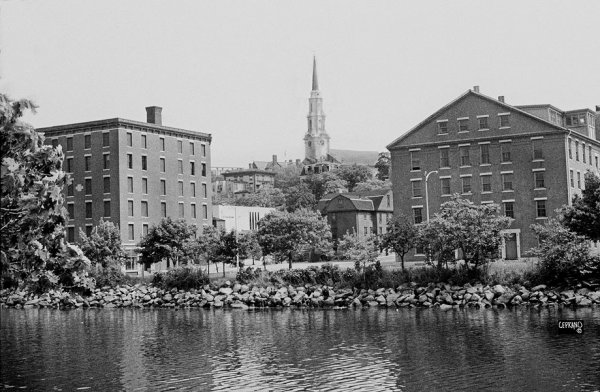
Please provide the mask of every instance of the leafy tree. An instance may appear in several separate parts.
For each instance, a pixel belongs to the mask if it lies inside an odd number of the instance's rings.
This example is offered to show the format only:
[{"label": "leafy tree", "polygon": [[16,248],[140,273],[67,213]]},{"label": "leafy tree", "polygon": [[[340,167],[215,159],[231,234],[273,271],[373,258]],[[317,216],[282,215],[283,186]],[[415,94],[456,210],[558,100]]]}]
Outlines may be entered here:
[{"label": "leafy tree", "polygon": [[184,219],[174,220],[168,217],[161,220],[158,224],[151,227],[148,233],[141,241],[138,245],[142,263],[147,267],[152,264],[161,262],[163,260],[167,260],[167,268],[170,268],[172,262],[173,266],[177,266],[181,263],[186,264],[193,262],[198,251],[196,236],[197,229],[195,225],[186,223]]},{"label": "leafy tree", "polygon": [[573,286],[584,281],[600,281],[600,257],[590,255],[589,240],[584,236],[576,233],[563,225],[556,219],[549,219],[544,225],[536,224],[531,226],[532,230],[539,236],[539,246],[531,249],[532,254],[539,258],[539,277],[542,282],[554,285],[564,285]]},{"label": "leafy tree", "polygon": [[205,227],[201,236],[198,237],[198,249],[204,253],[207,259],[208,266],[212,260],[212,262],[217,263],[221,262],[222,266],[223,276],[225,276],[225,264],[228,263],[232,264],[235,263],[239,247],[235,231],[226,232],[225,230],[219,230],[213,227]]},{"label": "leafy tree", "polygon": [[348,189],[351,193],[355,187],[358,183],[365,182],[373,178],[373,175],[371,171],[367,166],[354,164],[347,166],[342,166],[334,171],[339,177],[347,183]]},{"label": "leafy tree", "polygon": [[372,179],[365,182],[357,183],[352,192],[360,192],[377,190],[384,189],[391,189],[392,185],[390,181],[388,180],[383,181],[378,179]]},{"label": "leafy tree", "polygon": [[600,241],[600,177],[588,170],[585,174],[585,188],[582,192],[582,197],[576,195],[571,206],[565,206],[562,212],[564,224],[571,230],[577,233],[585,236],[594,241]]},{"label": "leafy tree", "polygon": [[262,256],[262,250],[260,246],[256,232],[247,232],[245,233],[240,233],[238,236],[238,246],[240,254],[240,258],[252,258],[252,263],[254,266],[255,259],[260,259]]},{"label": "leafy tree", "polygon": [[274,187],[281,190],[285,193],[287,189],[293,186],[299,185],[302,181],[300,176],[301,172],[301,168],[296,166],[289,166],[277,171],[275,176],[274,183]]},{"label": "leafy tree", "polygon": [[404,258],[407,253],[413,248],[415,247],[417,235],[417,229],[413,223],[404,214],[397,214],[392,220],[388,222],[386,233],[382,236],[382,240],[380,245],[381,249],[395,252],[401,259],[402,270],[405,270]]},{"label": "leafy tree", "polygon": [[35,111],[35,104],[26,100],[12,101],[6,95],[0,94],[0,133],[1,141],[0,154],[2,158],[1,179],[0,252],[0,272],[3,282],[33,284],[40,288],[61,284],[68,287],[78,287],[89,288],[93,287],[93,280],[88,277],[87,272],[89,261],[78,247],[67,242],[65,238],[65,225],[67,214],[63,206],[64,202],[62,190],[68,179],[62,168],[64,156],[60,147],[56,148],[44,144],[44,136],[38,133],[28,124],[20,120],[25,110]]},{"label": "leafy tree", "polygon": [[314,209],[317,201],[308,186],[304,182],[299,184],[291,187],[286,190],[285,199],[285,207],[287,211],[292,212],[301,209]]},{"label": "leafy tree", "polygon": [[303,180],[313,194],[316,201],[320,200],[325,194],[336,192],[341,189],[344,190],[348,187],[347,183],[338,176],[334,171],[317,174],[306,175]]},{"label": "leafy tree", "polygon": [[276,211],[269,214],[262,218],[258,223],[258,241],[265,255],[273,255],[277,260],[287,259],[289,262],[289,268],[292,269],[292,262],[295,257],[308,251],[315,250],[323,252],[330,252],[331,248],[331,232],[329,226],[326,221],[319,213],[304,209],[300,209],[292,213],[285,211]]},{"label": "leafy tree", "polygon": [[343,258],[353,261],[355,264],[355,270],[363,272],[363,280],[365,275],[364,273],[367,267],[376,263],[379,253],[376,235],[371,234],[364,236],[360,236],[356,233],[348,233],[338,242],[338,252],[341,254]]},{"label": "leafy tree", "polygon": [[80,246],[84,254],[91,262],[93,266],[99,266],[103,268],[107,268],[113,266],[118,267],[122,266],[125,261],[127,256],[123,248],[119,228],[109,221],[105,221],[101,219],[98,225],[93,228],[90,236],[88,237],[83,230],[80,229]]},{"label": "leafy tree", "polygon": [[378,171],[376,178],[382,181],[389,179],[390,175],[391,161],[390,152],[381,152],[376,163],[375,162],[375,167]]},{"label": "leafy tree", "polygon": [[449,262],[455,262],[455,255],[456,245],[452,236],[454,234],[447,230],[447,222],[443,219],[435,216],[428,222],[424,222],[420,224],[416,225],[417,231],[417,235],[415,241],[415,248],[420,248],[424,250],[427,256],[427,261],[429,264],[433,260],[437,260],[437,267],[440,268],[445,264],[447,268]]},{"label": "leafy tree", "polygon": [[273,207],[278,207],[284,205],[285,201],[285,196],[283,192],[279,189],[275,188],[265,188],[253,193],[249,193],[247,196],[238,198],[232,201],[232,205],[243,206]]}]

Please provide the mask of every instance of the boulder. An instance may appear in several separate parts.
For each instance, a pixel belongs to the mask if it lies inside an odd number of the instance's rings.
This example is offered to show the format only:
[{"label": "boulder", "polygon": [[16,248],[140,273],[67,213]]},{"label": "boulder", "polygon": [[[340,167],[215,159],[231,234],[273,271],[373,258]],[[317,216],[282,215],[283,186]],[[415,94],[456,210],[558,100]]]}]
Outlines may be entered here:
[{"label": "boulder", "polygon": [[499,296],[505,293],[506,291],[506,290],[503,286],[498,284],[499,285],[495,285],[492,289],[495,295],[498,296]]},{"label": "boulder", "polygon": [[453,309],[453,306],[448,304],[442,304],[441,306],[440,304],[440,309],[444,311],[449,311],[449,310]]},{"label": "boulder", "polygon": [[[233,293],[234,290],[230,287],[222,287],[219,289],[219,293],[227,296]],[[226,283],[227,285],[227,282]]]},{"label": "boulder", "polygon": [[534,291],[538,291],[545,290],[547,286],[542,284],[540,285],[538,285],[532,288],[531,291],[536,292]]}]

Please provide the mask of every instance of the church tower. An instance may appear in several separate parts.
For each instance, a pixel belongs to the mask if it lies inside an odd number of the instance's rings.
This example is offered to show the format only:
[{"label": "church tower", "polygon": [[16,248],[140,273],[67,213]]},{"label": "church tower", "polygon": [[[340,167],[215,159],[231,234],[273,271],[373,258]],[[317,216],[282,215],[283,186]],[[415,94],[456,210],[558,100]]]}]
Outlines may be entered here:
[{"label": "church tower", "polygon": [[326,160],[329,153],[329,142],[330,138],[325,129],[325,115],[323,111],[323,104],[318,85],[316,62],[316,58],[313,57],[312,89],[309,100],[309,112],[307,116],[308,126],[304,139],[305,143],[305,160],[316,162]]}]

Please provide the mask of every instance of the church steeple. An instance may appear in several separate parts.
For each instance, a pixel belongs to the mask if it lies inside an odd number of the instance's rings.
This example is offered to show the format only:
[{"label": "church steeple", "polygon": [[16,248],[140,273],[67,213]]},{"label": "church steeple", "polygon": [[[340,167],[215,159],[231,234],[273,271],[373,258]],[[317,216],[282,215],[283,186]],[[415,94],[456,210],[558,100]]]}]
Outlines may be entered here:
[{"label": "church steeple", "polygon": [[316,58],[317,57],[313,56],[313,67],[312,86],[312,91],[316,91],[319,90],[318,85],[317,71],[316,64]]}]

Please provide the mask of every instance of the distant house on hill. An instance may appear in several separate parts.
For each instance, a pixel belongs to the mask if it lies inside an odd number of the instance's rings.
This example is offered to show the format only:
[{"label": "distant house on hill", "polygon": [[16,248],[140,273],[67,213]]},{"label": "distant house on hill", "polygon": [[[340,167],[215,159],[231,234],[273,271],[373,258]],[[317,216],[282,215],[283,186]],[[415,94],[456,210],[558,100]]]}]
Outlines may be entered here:
[{"label": "distant house on hill", "polygon": [[323,216],[326,216],[332,232],[332,238],[335,240],[342,238],[345,234],[355,232],[361,237],[371,233],[379,235],[386,233],[387,222],[392,219],[393,209],[393,195],[391,189],[382,189],[373,191],[342,193],[333,193],[325,195],[318,203],[317,207]]}]

